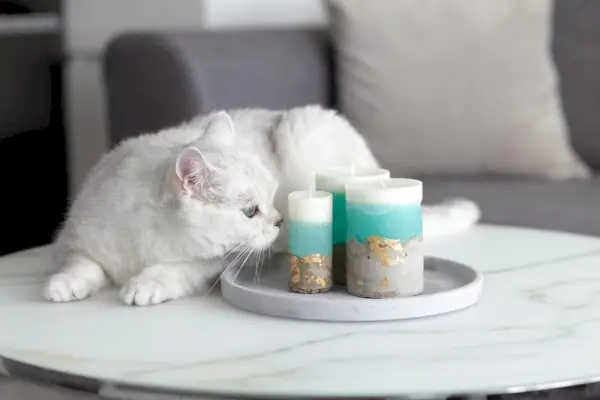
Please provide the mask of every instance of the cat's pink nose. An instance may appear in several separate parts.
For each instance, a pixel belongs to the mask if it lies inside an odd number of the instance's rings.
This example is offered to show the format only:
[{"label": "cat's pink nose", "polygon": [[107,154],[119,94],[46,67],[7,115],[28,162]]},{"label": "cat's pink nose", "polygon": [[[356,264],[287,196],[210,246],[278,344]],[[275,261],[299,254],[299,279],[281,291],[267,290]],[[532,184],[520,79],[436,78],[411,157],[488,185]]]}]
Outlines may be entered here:
[{"label": "cat's pink nose", "polygon": [[275,222],[274,224],[276,227],[280,227],[282,225],[283,221],[283,219],[282,218],[278,218]]}]

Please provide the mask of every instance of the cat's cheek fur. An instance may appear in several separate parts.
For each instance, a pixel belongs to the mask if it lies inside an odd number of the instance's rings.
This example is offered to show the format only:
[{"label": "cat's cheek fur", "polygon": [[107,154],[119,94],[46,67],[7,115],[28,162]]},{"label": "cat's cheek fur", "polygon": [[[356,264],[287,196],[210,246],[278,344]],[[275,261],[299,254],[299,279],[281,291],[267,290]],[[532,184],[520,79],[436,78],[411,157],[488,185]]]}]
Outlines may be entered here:
[{"label": "cat's cheek fur", "polygon": [[281,231],[280,228],[273,226],[264,226],[258,230],[258,234],[252,236],[252,237],[249,241],[249,245],[252,249],[260,251],[265,250],[272,246],[278,237]]},{"label": "cat's cheek fur", "polygon": [[261,208],[261,214],[252,219],[245,221],[248,226],[246,233],[248,236],[247,242],[249,247],[257,251],[262,251],[271,247],[278,237],[280,235],[281,229],[278,223],[282,216],[274,209]]}]

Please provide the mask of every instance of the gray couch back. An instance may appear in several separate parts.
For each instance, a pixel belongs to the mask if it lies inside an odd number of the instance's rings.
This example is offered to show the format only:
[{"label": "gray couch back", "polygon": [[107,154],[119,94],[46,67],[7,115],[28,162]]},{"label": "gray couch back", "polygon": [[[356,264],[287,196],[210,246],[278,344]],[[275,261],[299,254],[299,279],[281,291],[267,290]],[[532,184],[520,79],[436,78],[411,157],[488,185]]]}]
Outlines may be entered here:
[{"label": "gray couch back", "polygon": [[[317,30],[253,30],[206,32],[158,33],[129,33],[114,38],[106,50],[105,71],[113,144],[126,137],[157,130],[180,122],[201,113],[224,108],[251,107],[284,108],[314,103],[335,107],[335,70],[333,52],[326,32]],[[600,170],[600,0],[555,0],[553,54],[560,79],[560,90],[567,122],[570,128],[573,146],[586,162],[595,168]]]},{"label": "gray couch back", "polygon": [[211,32],[128,33],[118,36],[110,42],[105,53],[105,81],[107,90],[112,142],[115,143],[127,137],[177,124],[198,114],[220,109],[258,107],[279,109],[315,103],[330,106],[334,105],[331,53],[326,33],[320,30],[282,30],[223,31]]},{"label": "gray couch back", "polygon": [[587,163],[596,169],[600,169],[600,1],[594,0],[555,0],[553,54],[560,78],[560,89],[564,110],[571,133],[572,143],[577,151]]}]

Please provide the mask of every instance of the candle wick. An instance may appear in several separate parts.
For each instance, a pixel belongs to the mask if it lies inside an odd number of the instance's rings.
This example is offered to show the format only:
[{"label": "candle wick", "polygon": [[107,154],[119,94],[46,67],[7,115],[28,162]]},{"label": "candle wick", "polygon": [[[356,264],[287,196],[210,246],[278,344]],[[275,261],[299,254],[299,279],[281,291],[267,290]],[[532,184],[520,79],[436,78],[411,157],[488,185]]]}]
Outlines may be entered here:
[{"label": "candle wick", "polygon": [[380,180],[381,186],[382,188],[386,188],[385,182],[384,180]]}]

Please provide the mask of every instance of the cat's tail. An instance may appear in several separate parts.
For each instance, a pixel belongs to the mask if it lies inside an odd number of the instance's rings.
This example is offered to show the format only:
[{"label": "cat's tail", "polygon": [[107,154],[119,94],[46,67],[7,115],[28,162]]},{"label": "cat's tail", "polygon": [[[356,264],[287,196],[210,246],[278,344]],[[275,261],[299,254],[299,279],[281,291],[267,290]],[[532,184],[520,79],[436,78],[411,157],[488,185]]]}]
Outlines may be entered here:
[{"label": "cat's tail", "polygon": [[480,220],[481,212],[477,204],[470,200],[462,198],[453,198],[434,205],[424,205],[422,210],[423,226],[423,236],[425,239],[437,236],[454,234],[466,231],[472,228]]}]

